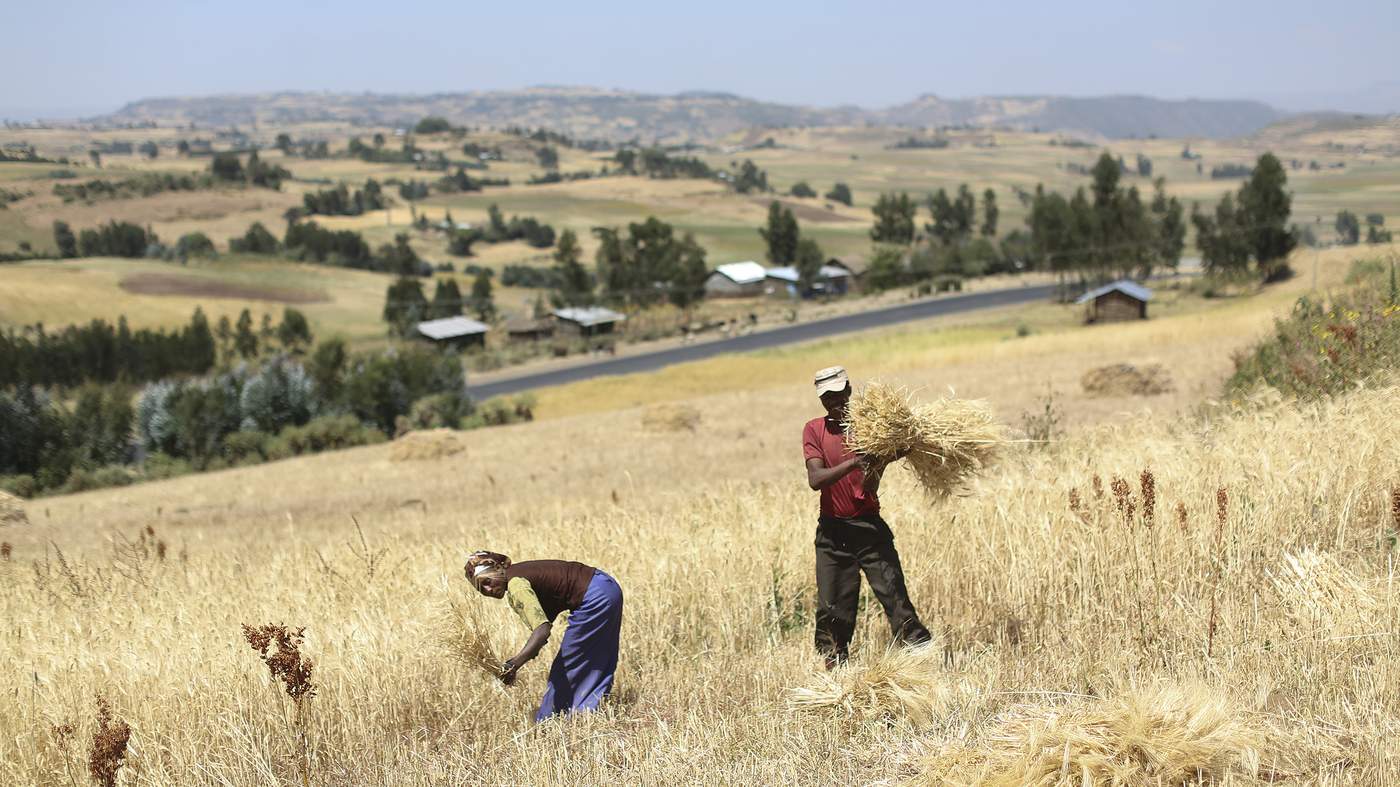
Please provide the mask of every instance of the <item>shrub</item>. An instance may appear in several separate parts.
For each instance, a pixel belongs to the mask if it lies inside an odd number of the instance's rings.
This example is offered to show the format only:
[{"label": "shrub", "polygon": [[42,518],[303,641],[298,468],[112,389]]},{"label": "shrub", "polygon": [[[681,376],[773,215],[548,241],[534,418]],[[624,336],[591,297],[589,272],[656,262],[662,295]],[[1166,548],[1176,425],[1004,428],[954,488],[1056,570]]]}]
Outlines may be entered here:
[{"label": "shrub", "polygon": [[257,430],[269,433],[276,433],[286,426],[304,424],[316,414],[318,408],[312,378],[301,364],[286,358],[276,358],[266,364],[243,384],[239,403],[242,416],[240,427],[245,430]]},{"label": "shrub", "polygon": [[266,432],[254,430],[241,430],[224,436],[222,443],[222,453],[226,460],[235,465],[244,464],[252,464],[260,462],[267,458],[267,444],[271,438]]},{"label": "shrub", "polygon": [[356,356],[344,375],[344,398],[349,410],[364,421],[373,424],[386,434],[393,433],[398,416],[407,415],[413,403],[422,398],[433,394],[450,393],[466,396],[465,380],[460,363],[455,356],[430,348],[413,345],[391,349],[382,353]]},{"label": "shrub", "polygon": [[1359,288],[1326,304],[1300,299],[1289,317],[1276,321],[1274,334],[1250,351],[1235,358],[1236,369],[1226,386],[1228,395],[1241,396],[1262,383],[1294,396],[1312,398],[1339,393],[1400,367],[1400,306],[1372,290]]},{"label": "shrub", "polygon": [[156,452],[147,456],[142,468],[145,476],[148,480],[161,480],[189,474],[193,469],[189,462],[180,458],[176,458],[161,452]]},{"label": "shrub", "polygon": [[413,404],[406,418],[405,424],[408,430],[421,430],[441,428],[457,429],[463,418],[470,415],[473,409],[470,399],[460,392],[450,392],[423,397]]},{"label": "shrub", "polygon": [[800,181],[791,187],[790,193],[792,197],[807,198],[817,197],[816,191],[805,181]]},{"label": "shrub", "polygon": [[38,491],[34,476],[27,474],[15,474],[17,475],[0,476],[0,490],[22,498],[30,498]]},{"label": "shrub", "polygon": [[136,482],[139,478],[136,472],[124,465],[107,465],[94,470],[76,468],[70,474],[67,480],[59,490],[62,493],[72,493],[97,489],[129,485]]},{"label": "shrub", "polygon": [[266,455],[268,459],[278,459],[383,442],[386,436],[380,431],[360,423],[355,417],[348,415],[336,415],[316,418],[304,425],[289,427],[266,443]]},{"label": "shrub", "polygon": [[183,235],[178,240],[174,251],[177,256],[212,257],[216,256],[216,251],[213,242],[202,232],[194,232]]}]

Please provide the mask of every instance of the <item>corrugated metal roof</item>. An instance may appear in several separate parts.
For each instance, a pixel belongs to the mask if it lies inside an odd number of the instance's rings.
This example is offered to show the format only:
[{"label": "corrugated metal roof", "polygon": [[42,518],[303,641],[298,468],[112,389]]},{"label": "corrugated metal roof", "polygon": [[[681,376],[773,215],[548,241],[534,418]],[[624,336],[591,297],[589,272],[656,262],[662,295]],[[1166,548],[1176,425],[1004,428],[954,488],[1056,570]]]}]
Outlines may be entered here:
[{"label": "corrugated metal roof", "polygon": [[[766,276],[791,283],[797,283],[799,279],[799,274],[794,266],[784,266],[768,269]],[[826,280],[849,277],[851,273],[846,269],[841,267],[829,265],[823,265],[820,271],[820,277]]]},{"label": "corrugated metal roof", "polygon": [[420,322],[417,326],[417,331],[424,336],[434,340],[439,340],[469,335],[485,333],[489,330],[489,326],[481,322],[460,316]]},{"label": "corrugated metal roof", "polygon": [[765,279],[767,271],[763,266],[753,261],[741,261],[718,266],[715,271],[738,284],[753,284]]},{"label": "corrugated metal roof", "polygon": [[1135,299],[1145,302],[1150,300],[1153,294],[1150,289],[1129,279],[1124,279],[1100,287],[1085,293],[1076,300],[1076,304],[1082,304],[1113,291],[1119,291]]},{"label": "corrugated metal roof", "polygon": [[603,307],[568,307],[553,311],[553,315],[558,318],[584,326],[591,326],[602,323],[622,321],[626,319],[625,315]]}]

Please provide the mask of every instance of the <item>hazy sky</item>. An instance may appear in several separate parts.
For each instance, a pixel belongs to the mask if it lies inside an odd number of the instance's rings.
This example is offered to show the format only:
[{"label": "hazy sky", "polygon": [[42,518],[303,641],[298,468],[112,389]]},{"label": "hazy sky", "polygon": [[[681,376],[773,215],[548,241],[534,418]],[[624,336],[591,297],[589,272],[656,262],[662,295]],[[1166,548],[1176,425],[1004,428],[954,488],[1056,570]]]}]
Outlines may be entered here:
[{"label": "hazy sky", "polygon": [[565,84],[664,92],[698,89],[727,91],[765,100],[821,105],[889,106],[928,92],[946,96],[1042,93],[1077,95],[1135,93],[1166,97],[1259,97],[1285,106],[1400,111],[1400,0],[1230,2],[1190,0],[1163,3],[1105,0],[1078,3],[934,2],[678,2],[297,2],[193,2],[22,0],[6,7],[4,77],[0,79],[0,116],[102,112],[143,97],[282,90],[438,92]]}]

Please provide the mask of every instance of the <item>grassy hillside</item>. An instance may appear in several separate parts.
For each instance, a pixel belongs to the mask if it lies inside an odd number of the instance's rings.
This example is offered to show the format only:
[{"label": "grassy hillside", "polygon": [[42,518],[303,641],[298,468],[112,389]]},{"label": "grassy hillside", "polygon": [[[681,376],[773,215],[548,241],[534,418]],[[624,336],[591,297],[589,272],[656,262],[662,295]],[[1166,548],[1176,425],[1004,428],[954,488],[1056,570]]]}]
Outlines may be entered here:
[{"label": "grassy hillside", "polygon": [[[1393,723],[1400,608],[1386,578],[1398,522],[1390,508],[1400,453],[1387,427],[1400,418],[1400,389],[1361,390],[1329,404],[1192,413],[1228,374],[1230,352],[1251,342],[1297,290],[1143,324],[1008,338],[995,323],[954,332],[902,331],[897,339],[860,337],[749,359],[689,378],[640,378],[700,414],[698,431],[656,431],[628,392],[597,392],[611,402],[541,422],[462,434],[466,451],[433,461],[392,462],[392,444],[30,504],[29,523],[0,529],[10,548],[0,567],[0,609],[13,630],[0,649],[13,668],[0,677],[0,772],[9,783],[59,781],[84,769],[99,693],[133,732],[123,779],[149,784],[383,783],[1026,783],[1034,773],[1104,774],[1095,750],[1116,758],[1124,783],[1147,783],[1141,752],[1159,746],[1170,762],[1221,783],[1384,784],[1400,779]],[[1050,382],[1072,431],[1048,445],[1013,444],[962,496],[928,501],[897,468],[881,490],[917,606],[940,640],[915,692],[928,717],[908,717],[901,702],[857,693],[825,711],[796,711],[787,702],[791,688],[829,689],[812,648],[811,536],[817,498],[806,487],[796,446],[801,423],[818,413],[806,375],[830,361],[846,361],[856,375],[985,397],[1012,424]],[[532,662],[509,691],[455,660],[445,644],[471,610],[501,652],[526,636],[505,605],[478,597],[460,577],[463,555],[482,546],[515,556],[576,558],[613,572],[627,592],[619,689],[605,714],[532,728],[524,719],[542,690],[546,664]],[[298,714],[243,639],[240,623],[304,626],[316,693]],[[1120,361],[1165,363],[1179,389],[1162,397],[1090,399],[1075,386],[1080,369]],[[856,657],[836,688],[872,680],[889,633],[871,602],[860,617]],[[1094,724],[1097,714],[1131,702],[1156,703],[1134,721]],[[1347,260],[1331,258],[1322,281],[1339,281]],[[1144,471],[1151,471],[1153,517],[1145,517]]]}]

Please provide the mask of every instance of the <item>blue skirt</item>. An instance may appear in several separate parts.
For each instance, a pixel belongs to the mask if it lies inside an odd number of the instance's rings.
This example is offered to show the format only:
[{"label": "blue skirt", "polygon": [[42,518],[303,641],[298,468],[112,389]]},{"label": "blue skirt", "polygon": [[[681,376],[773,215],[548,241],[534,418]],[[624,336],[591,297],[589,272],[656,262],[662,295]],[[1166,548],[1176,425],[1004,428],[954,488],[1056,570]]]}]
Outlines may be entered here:
[{"label": "blue skirt", "polygon": [[623,600],[621,589],[612,577],[600,570],[596,570],[580,606],[570,613],[567,628],[559,650],[550,671],[546,690],[535,718],[539,722],[557,714],[596,710],[602,700],[611,690],[618,660]]}]

